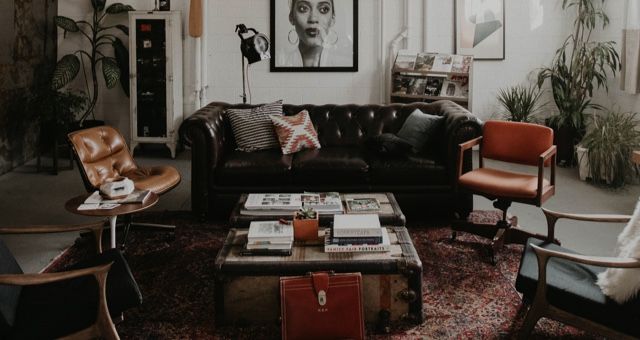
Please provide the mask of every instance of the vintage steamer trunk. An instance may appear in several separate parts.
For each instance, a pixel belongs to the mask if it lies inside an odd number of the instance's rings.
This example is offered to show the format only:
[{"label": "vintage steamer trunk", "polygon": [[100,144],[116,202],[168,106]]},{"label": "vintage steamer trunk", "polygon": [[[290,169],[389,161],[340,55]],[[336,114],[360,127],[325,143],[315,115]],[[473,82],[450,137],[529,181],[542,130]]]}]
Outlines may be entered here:
[{"label": "vintage steamer trunk", "polygon": [[284,276],[302,275],[315,271],[360,272],[363,277],[363,301],[365,320],[369,327],[374,327],[379,330],[385,330],[391,322],[400,321],[422,322],[422,264],[405,227],[388,227],[391,244],[390,252],[368,253],[323,253],[324,243],[317,242],[294,245],[292,255],[284,257],[272,256],[240,256],[239,252],[246,242],[247,229],[231,229],[225,242],[216,259],[215,268],[215,296],[216,322],[227,324],[252,324],[279,323],[279,277]]}]

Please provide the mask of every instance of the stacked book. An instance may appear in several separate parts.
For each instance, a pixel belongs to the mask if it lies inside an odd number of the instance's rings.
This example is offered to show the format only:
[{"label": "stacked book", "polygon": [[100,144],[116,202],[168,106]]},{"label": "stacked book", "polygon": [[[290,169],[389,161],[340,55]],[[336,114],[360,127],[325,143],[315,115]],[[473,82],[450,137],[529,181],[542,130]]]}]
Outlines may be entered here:
[{"label": "stacked book", "polygon": [[302,205],[307,208],[311,208],[320,214],[342,214],[343,210],[342,201],[338,192],[324,192],[322,193],[305,193],[301,195]]},{"label": "stacked book", "polygon": [[390,246],[390,242],[387,230],[380,225],[378,214],[363,214],[361,215],[335,215],[333,228],[325,235],[325,252],[331,253],[350,252],[382,252],[389,251]]},{"label": "stacked book", "polygon": [[283,193],[269,193],[259,194],[253,193],[248,195],[246,202],[245,202],[243,211],[245,211],[252,215],[259,215],[265,212],[265,215],[272,214],[291,214],[295,211],[299,210],[302,206],[301,198],[301,194]]},{"label": "stacked book", "polygon": [[294,235],[292,225],[282,223],[278,221],[251,221],[249,229],[246,247],[241,251],[241,255],[277,255],[284,256],[291,255],[291,252]]},{"label": "stacked book", "polygon": [[325,193],[306,193],[302,194],[296,193],[267,193],[261,194],[255,193],[249,194],[243,208],[239,211],[241,215],[265,216],[275,216],[292,215],[294,211],[301,210],[302,206],[313,209],[320,214],[343,214],[343,209],[342,202],[339,193],[335,192],[329,192]]}]

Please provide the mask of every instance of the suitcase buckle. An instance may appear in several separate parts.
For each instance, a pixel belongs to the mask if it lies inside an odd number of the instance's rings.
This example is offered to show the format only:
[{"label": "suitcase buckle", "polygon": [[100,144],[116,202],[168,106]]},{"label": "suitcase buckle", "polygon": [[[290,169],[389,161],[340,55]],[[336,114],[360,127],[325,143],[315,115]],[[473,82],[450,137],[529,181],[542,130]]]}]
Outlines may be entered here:
[{"label": "suitcase buckle", "polygon": [[320,290],[318,293],[318,302],[320,306],[324,306],[326,303],[326,292],[324,290]]}]

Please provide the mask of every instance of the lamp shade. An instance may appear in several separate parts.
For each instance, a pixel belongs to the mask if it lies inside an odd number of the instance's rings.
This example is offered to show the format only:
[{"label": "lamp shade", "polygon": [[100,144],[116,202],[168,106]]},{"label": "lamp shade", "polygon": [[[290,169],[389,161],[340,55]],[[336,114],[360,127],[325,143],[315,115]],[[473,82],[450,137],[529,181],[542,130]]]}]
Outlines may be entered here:
[{"label": "lamp shade", "polygon": [[[268,37],[252,28],[246,28],[246,25],[241,24],[236,26],[236,30],[241,40],[241,50],[243,57],[247,59],[248,63],[251,64],[263,60],[271,59],[270,52],[270,41]],[[245,38],[244,34],[248,34],[252,32],[254,34]]]}]

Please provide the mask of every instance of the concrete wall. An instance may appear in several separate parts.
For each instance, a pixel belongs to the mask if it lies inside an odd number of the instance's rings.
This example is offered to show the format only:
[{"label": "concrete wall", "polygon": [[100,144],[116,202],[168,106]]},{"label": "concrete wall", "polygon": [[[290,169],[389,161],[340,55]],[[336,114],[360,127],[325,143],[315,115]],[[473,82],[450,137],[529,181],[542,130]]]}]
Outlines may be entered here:
[{"label": "concrete wall", "polygon": [[35,148],[37,128],[31,120],[25,119],[25,112],[21,111],[24,105],[18,100],[28,94],[34,80],[34,73],[37,66],[46,63],[55,63],[56,53],[55,30],[52,29],[52,18],[56,11],[56,2],[49,0],[17,0],[13,1],[3,1],[0,7],[1,52],[0,57],[0,174],[4,173],[32,158],[35,152]]},{"label": "concrete wall", "polygon": [[[436,52],[452,53],[454,49],[454,31],[453,0],[359,0],[359,71],[355,73],[270,73],[268,61],[250,65],[250,76],[252,99],[254,103],[283,99],[291,103],[381,103],[387,101],[389,47],[394,38],[406,28],[407,39],[401,41],[398,47]],[[561,11],[561,0],[508,0],[506,4],[506,58],[502,61],[477,61],[474,66],[473,111],[484,119],[496,116],[499,111],[496,99],[498,88],[529,82],[537,68],[550,63],[556,50],[570,31],[572,18]],[[208,85],[205,102],[216,100],[235,102],[241,102],[242,85],[239,40],[234,31],[235,25],[243,23],[269,35],[269,0],[205,0],[207,12],[205,39],[206,72],[202,85]],[[127,99],[118,88],[110,91],[104,91],[97,108],[98,115],[128,134],[129,111]],[[185,117],[195,110],[195,42],[185,33],[184,83]],[[598,93],[597,100],[606,106],[618,105],[621,110],[640,111],[638,95],[626,95],[617,90],[617,79],[611,78],[612,88],[610,94]],[[607,1],[611,25],[606,31],[597,33],[598,38],[620,40],[625,1]],[[59,8],[60,13],[76,18],[88,15],[89,0],[66,0]],[[125,0],[141,11],[153,8],[153,0]],[[172,8],[183,11],[186,26],[188,0],[171,0]],[[74,43],[72,39],[59,40],[59,56]]]}]

